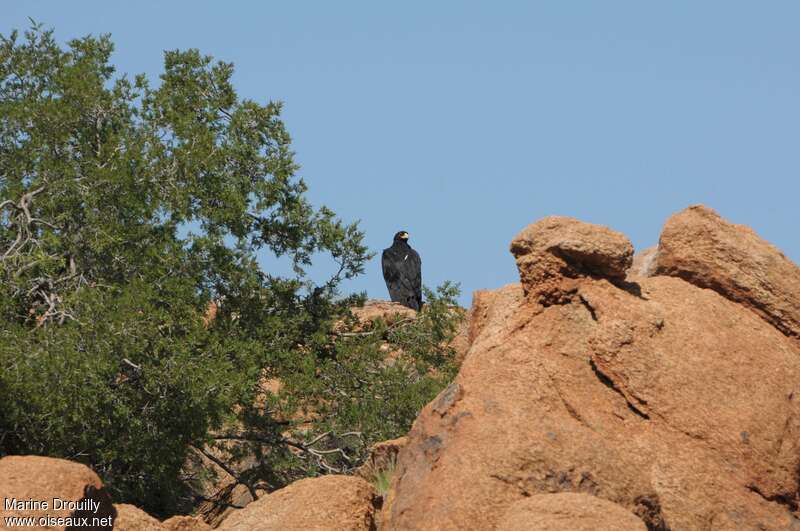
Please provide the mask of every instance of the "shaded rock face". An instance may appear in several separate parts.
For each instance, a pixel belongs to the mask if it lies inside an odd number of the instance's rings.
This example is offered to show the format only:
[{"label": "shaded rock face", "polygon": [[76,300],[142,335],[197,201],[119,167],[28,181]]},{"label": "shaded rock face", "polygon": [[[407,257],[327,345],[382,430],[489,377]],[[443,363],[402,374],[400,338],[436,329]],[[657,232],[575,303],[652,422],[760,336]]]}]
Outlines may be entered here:
[{"label": "shaded rock face", "polygon": [[[0,523],[11,517],[34,518],[34,524],[19,524],[20,528],[51,530],[81,529],[97,531],[110,529],[108,523],[117,516],[109,494],[96,474],[84,465],[60,459],[37,456],[8,456],[0,460]],[[7,500],[48,502],[48,508],[32,508],[20,507],[12,502],[13,508],[6,509]],[[38,520],[47,517],[67,519],[60,526],[57,520]],[[56,498],[67,503],[56,502]]]},{"label": "shaded rock face", "polygon": [[368,531],[375,528],[375,492],[372,486],[359,477],[330,475],[296,481],[290,485],[256,501],[226,518],[218,529],[222,531],[276,531],[293,530],[326,531],[335,529],[341,531]]},{"label": "shaded rock face", "polygon": [[789,337],[800,339],[800,269],[778,249],[761,238],[749,227],[729,223],[712,210],[703,206],[692,206],[671,217],[665,225],[660,238],[654,274],[676,276],[698,286],[713,289],[727,298],[748,307]]},{"label": "shaded rock face", "polygon": [[510,249],[516,260],[525,293],[535,301],[546,306],[563,302],[573,290],[577,279],[594,276],[623,281],[632,263],[633,247],[624,235],[602,226],[589,224],[567,217],[550,216],[526,227],[512,240]]},{"label": "shaded rock face", "polygon": [[495,531],[595,531],[600,530],[629,531],[647,531],[644,522],[629,511],[615,504],[587,494],[569,493],[535,495],[512,504],[502,517]]},{"label": "shaded rock face", "polygon": [[[548,494],[577,493],[610,502],[642,521],[649,530],[800,529],[797,517],[800,459],[800,352],[796,343],[747,307],[676,277],[637,278],[634,286],[621,280],[631,265],[632,246],[622,236],[606,228],[549,218],[524,230],[512,245],[523,283],[476,294],[470,326],[470,347],[457,379],[420,413],[400,454],[392,488],[384,510],[381,529],[406,530],[496,529],[522,500]],[[552,234],[564,226],[569,239]],[[552,252],[563,247],[581,252]]]}]

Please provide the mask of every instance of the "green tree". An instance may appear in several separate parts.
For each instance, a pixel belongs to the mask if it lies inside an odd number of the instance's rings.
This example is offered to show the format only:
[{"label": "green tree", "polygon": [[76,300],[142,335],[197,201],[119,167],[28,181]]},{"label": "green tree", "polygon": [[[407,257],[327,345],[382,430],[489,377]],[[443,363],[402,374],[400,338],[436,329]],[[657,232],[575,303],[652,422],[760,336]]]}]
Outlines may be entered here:
[{"label": "green tree", "polygon": [[[328,209],[309,205],[277,103],[262,104],[239,97],[232,84],[233,66],[191,50],[166,52],[161,80],[153,87],[144,76],[117,75],[109,60],[113,49],[109,36],[80,38],[59,46],[51,32],[35,24],[29,31],[0,38],[0,454],[37,454],[64,457],[92,465],[120,501],[135,503],[160,516],[185,510],[192,482],[186,464],[221,445],[238,442],[219,463],[252,489],[257,480],[275,489],[303,475],[351,471],[365,456],[369,443],[405,434],[421,407],[437,394],[456,371],[450,341],[460,314],[451,310],[457,289],[447,284],[428,296],[428,309],[415,319],[396,324],[375,323],[365,331],[347,311],[364,297],[339,295],[341,281],[360,274],[370,256],[357,225],[342,222]],[[267,274],[258,266],[257,253],[292,262],[293,273],[282,276]],[[325,282],[313,283],[304,270],[326,254],[337,271]],[[231,468],[242,455],[256,456],[256,465],[241,474]],[[383,344],[404,352],[393,364],[387,364]],[[264,393],[262,384],[269,379],[282,381],[281,392]],[[212,300],[218,312],[212,322],[203,317]]]},{"label": "green tree", "polygon": [[436,396],[455,376],[458,367],[453,342],[465,313],[455,305],[459,287],[447,282],[434,292],[425,289],[427,303],[423,311],[413,317],[398,315],[365,323],[344,319],[326,336],[319,336],[295,353],[292,359],[274,365],[272,375],[283,383],[281,391],[267,396],[267,407],[274,413],[269,416],[258,415],[259,403],[244,411],[243,419],[253,419],[238,426],[242,429],[234,435],[220,434],[217,440],[251,442],[249,454],[257,453],[258,446],[266,442],[271,448],[273,439],[265,439],[263,434],[271,431],[271,426],[262,424],[264,420],[291,419],[280,426],[281,438],[289,434],[291,452],[284,471],[292,478],[320,473],[350,473],[365,461],[372,444],[406,434],[422,408]]},{"label": "green tree", "polygon": [[[62,50],[50,32],[36,25],[22,36],[14,32],[0,40],[0,394],[0,450],[5,453],[37,453],[69,457],[91,463],[120,495],[165,512],[188,448],[225,420],[234,403],[247,400],[262,368],[289,356],[354,301],[335,298],[340,280],[359,274],[369,256],[357,225],[342,223],[328,208],[314,209],[305,198],[278,103],[261,104],[238,97],[231,81],[233,66],[201,55],[197,50],[166,52],[160,83],[154,89],[143,76],[117,76],[109,61],[113,47],[108,36],[75,39]],[[261,272],[255,254],[261,249],[291,259],[295,274],[281,279]],[[338,272],[327,282],[315,286],[303,272],[318,253],[327,253],[338,265]],[[224,300],[219,321],[228,324],[204,328],[201,317],[209,300]]]}]

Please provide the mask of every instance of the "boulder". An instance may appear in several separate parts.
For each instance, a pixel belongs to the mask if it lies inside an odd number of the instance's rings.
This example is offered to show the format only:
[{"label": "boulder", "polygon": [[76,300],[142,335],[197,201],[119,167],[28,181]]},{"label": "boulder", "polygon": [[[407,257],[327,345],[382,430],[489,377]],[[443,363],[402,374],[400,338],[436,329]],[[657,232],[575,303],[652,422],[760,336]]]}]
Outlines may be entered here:
[{"label": "boulder", "polygon": [[[519,501],[541,494],[577,493],[604,499],[641,519],[650,530],[685,529],[745,529],[784,530],[800,525],[796,515],[800,457],[800,352],[797,345],[747,308],[676,277],[637,278],[634,287],[623,279],[630,265],[631,249],[625,238],[602,227],[550,219],[531,226],[512,245],[523,283],[476,296],[472,312],[471,346],[455,381],[421,412],[398,456],[395,478],[382,514],[382,530],[493,530]],[[549,233],[564,226],[569,239]]]},{"label": "boulder", "polygon": [[114,521],[114,531],[165,531],[165,529],[159,521],[148,514],[144,511],[130,504],[115,504],[114,506],[117,512],[117,515]]},{"label": "boulder", "polygon": [[[196,507],[194,512],[205,522],[211,526],[216,527],[231,514],[243,508],[252,502],[253,498],[247,486],[234,482],[229,482],[223,486],[211,497],[205,499]],[[264,496],[267,492],[261,491]]]},{"label": "boulder", "polygon": [[270,531],[289,530],[326,531],[332,530],[343,531],[369,531],[375,527],[375,492],[372,486],[360,477],[329,475],[296,481],[288,486],[261,498],[244,508],[233,513],[224,520],[218,529],[222,531]]},{"label": "boulder", "polygon": [[116,513],[109,494],[96,474],[85,465],[60,459],[38,456],[9,456],[0,459],[0,521],[8,523],[7,518],[30,518],[32,523],[18,522],[18,526],[46,530],[64,530],[72,527],[93,531],[108,530]]},{"label": "boulder", "polygon": [[557,494],[539,494],[521,500],[512,504],[498,523],[496,531],[622,531],[647,531],[644,522],[629,511],[611,502],[587,494],[573,493],[559,493]]},{"label": "boulder", "polygon": [[162,524],[164,531],[211,531],[212,527],[205,523],[202,519],[189,516],[175,516],[166,520]]},{"label": "boulder", "polygon": [[212,531],[211,527],[199,518],[188,516],[175,516],[168,519],[162,523],[142,510],[132,505],[126,504],[115,504],[115,508],[117,512],[117,516],[115,520],[113,529],[116,531]]},{"label": "boulder", "polygon": [[524,229],[512,240],[510,249],[516,260],[525,294],[544,306],[562,303],[573,290],[576,279],[595,276],[621,281],[632,264],[633,246],[625,236],[604,226],[589,224],[569,217],[551,216],[530,225]]},{"label": "boulder", "polygon": [[655,265],[655,274],[679,277],[699,287],[711,289],[753,311],[789,337],[800,338],[800,269],[776,247],[761,238],[750,227],[729,223],[711,209],[697,204],[674,215],[666,223],[661,234]]}]

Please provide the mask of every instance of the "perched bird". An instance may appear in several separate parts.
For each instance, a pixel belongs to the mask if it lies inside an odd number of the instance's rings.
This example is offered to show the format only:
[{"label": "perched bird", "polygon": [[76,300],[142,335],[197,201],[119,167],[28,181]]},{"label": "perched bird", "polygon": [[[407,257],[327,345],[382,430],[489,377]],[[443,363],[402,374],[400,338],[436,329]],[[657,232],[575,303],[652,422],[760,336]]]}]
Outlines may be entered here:
[{"label": "perched bird", "polygon": [[422,306],[421,260],[419,255],[408,243],[409,234],[405,231],[395,233],[392,246],[384,250],[382,254],[382,263],[383,275],[390,295],[391,301],[400,303],[415,310],[420,310]]}]

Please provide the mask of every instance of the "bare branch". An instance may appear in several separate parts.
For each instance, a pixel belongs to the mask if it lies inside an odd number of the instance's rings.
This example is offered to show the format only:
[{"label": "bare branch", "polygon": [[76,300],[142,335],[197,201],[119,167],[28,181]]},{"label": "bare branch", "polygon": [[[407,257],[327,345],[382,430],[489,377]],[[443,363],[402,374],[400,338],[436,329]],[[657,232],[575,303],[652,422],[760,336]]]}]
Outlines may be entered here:
[{"label": "bare branch", "polygon": [[[333,431],[328,431],[317,436],[307,443],[298,442],[284,437],[268,438],[253,434],[222,434],[211,437],[216,440],[234,440],[255,442],[271,446],[282,444],[292,447],[305,453],[313,457],[318,465],[329,472],[336,473],[344,473],[345,469],[335,467],[330,465],[326,462],[325,457],[333,454],[339,454],[349,463],[353,463],[353,459],[340,447],[324,450],[313,449],[313,445],[318,443],[327,438],[337,436]],[[348,432],[338,436],[340,437],[355,436],[361,438],[362,432]]]},{"label": "bare branch", "polygon": [[197,451],[216,464],[221,468],[239,483],[245,485],[250,493],[254,500],[258,500],[258,496],[254,487],[248,482],[242,479],[234,470],[229,467],[221,460],[209,452],[202,448],[191,446]]}]

